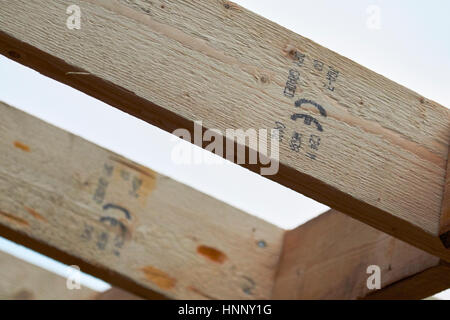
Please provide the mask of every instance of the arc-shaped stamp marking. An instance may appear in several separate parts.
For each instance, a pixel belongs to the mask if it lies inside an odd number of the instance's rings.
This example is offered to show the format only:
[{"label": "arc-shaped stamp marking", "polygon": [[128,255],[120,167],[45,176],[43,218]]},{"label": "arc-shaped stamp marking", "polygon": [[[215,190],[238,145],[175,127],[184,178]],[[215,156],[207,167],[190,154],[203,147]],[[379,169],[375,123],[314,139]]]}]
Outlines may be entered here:
[{"label": "arc-shaped stamp marking", "polygon": [[[302,119],[303,117],[305,125],[311,125],[313,122],[316,126],[318,131],[323,132],[323,128],[320,123],[315,117],[302,113],[296,113],[291,116],[292,121],[293,120]],[[295,102],[295,107],[300,107],[305,104],[309,104],[317,108],[321,116],[326,117],[327,117],[327,113],[325,109],[319,104],[309,99],[301,98]]]},{"label": "arc-shaped stamp marking", "polygon": [[103,210],[115,209],[120,211],[123,212],[123,213],[128,220],[131,220],[131,215],[128,210],[118,205],[113,204],[109,203],[103,206]]},{"label": "arc-shaped stamp marking", "polygon": [[309,115],[304,114],[300,114],[296,113],[291,116],[291,119],[295,121],[295,120],[299,119],[304,118],[304,123],[307,125],[311,125],[311,123],[314,123],[316,126],[318,131],[323,132],[323,128],[317,119]]},{"label": "arc-shaped stamp marking", "polygon": [[[100,222],[108,225],[114,227],[118,227],[120,231],[115,237],[114,241],[114,245],[117,249],[122,248],[125,243],[126,238],[128,233],[128,228],[125,223],[114,217],[108,216],[100,217]],[[107,211],[111,209],[117,210],[123,213],[127,220],[131,220],[131,216],[130,212],[126,209],[116,204],[108,203],[103,206],[103,210]],[[114,250],[114,254],[118,256],[120,255],[119,251]]]},{"label": "arc-shaped stamp marking", "polygon": [[295,106],[297,107],[301,107],[304,104],[310,104],[317,108],[322,117],[327,117],[327,113],[325,109],[319,104],[309,99],[301,98],[295,102]]}]

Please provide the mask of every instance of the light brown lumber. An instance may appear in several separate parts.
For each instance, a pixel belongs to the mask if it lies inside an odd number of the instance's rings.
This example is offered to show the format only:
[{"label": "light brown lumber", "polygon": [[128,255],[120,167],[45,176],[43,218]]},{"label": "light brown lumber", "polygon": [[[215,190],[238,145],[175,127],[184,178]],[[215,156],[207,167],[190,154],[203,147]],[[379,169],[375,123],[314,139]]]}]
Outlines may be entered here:
[{"label": "light brown lumber", "polygon": [[0,300],[79,300],[92,299],[98,295],[97,292],[83,286],[79,289],[71,290],[67,289],[66,283],[67,279],[17,258],[4,252],[0,252]]},{"label": "light brown lumber", "polygon": [[0,104],[0,235],[22,244],[69,265],[78,265],[82,271],[103,279],[113,285],[144,297],[154,299],[156,291],[160,298],[225,299],[261,299],[270,297],[281,249],[284,231],[277,227],[126,159],[4,104]]},{"label": "light brown lumber", "polygon": [[423,299],[450,288],[450,266],[448,263],[441,261],[440,263],[434,266],[401,281],[392,284],[381,290],[372,293],[365,297],[365,299],[372,300],[414,299]]},{"label": "light brown lumber", "polygon": [[[178,128],[193,130],[193,121],[202,120],[205,128],[224,129],[275,128],[280,121],[285,127],[280,150],[280,172],[269,178],[440,257],[450,262],[450,253],[443,246],[439,238],[439,224],[450,135],[449,110],[335,53],[230,2],[218,0],[175,1],[171,2],[136,0],[75,0],[70,3],[81,6],[81,30],[69,30],[66,26],[67,1],[18,0],[13,2],[0,0],[0,53],[168,131]],[[299,72],[295,96],[290,98],[284,95],[290,70]],[[292,120],[292,114],[302,112],[319,120],[323,131],[319,132],[313,123],[309,126],[302,119]],[[303,135],[303,146],[298,153],[290,149],[290,141],[295,132]],[[320,136],[321,142],[318,152],[310,148],[309,138],[312,134]],[[304,103],[298,108],[294,102],[310,100],[324,107],[327,117],[321,116],[314,104]],[[316,152],[314,160],[305,155],[312,151]],[[259,166],[249,166],[251,170],[259,171]],[[287,87],[293,88],[296,76]]]},{"label": "light brown lumber", "polygon": [[[103,279],[114,285],[149,299],[178,298],[208,299],[295,298],[329,298],[332,291],[334,299],[362,298],[366,293],[362,288],[366,282],[365,264],[378,264],[386,268],[390,263],[392,271],[382,278],[384,286],[434,267],[439,259],[386,235],[340,213],[327,213],[292,231],[287,232],[95,145],[4,104],[0,103],[0,221],[0,234],[69,265],[78,265],[83,271]],[[307,272],[298,274],[303,262],[320,274]],[[301,295],[295,295],[298,289],[303,287]],[[330,277],[334,278],[332,282],[322,281]],[[332,275],[337,265],[340,272]]]},{"label": "light brown lumber", "polygon": [[[450,270],[442,264],[438,258],[334,210],[331,210],[297,228],[286,233],[282,257],[274,288],[274,298],[281,299],[420,299],[428,297],[450,287]],[[367,286],[367,280],[369,276],[366,269],[373,264],[381,268],[381,290],[370,290]]]},{"label": "light brown lumber", "polygon": [[[448,156],[447,170],[444,188],[444,194],[442,199],[441,212],[439,230],[440,239],[446,248],[450,249],[450,156],[449,157]],[[449,148],[449,156],[450,152]]]},{"label": "light brown lumber", "polygon": [[67,279],[49,271],[29,263],[4,252],[0,252],[0,300],[89,300],[93,299],[100,300],[138,300],[140,298],[126,291],[116,288],[112,288],[100,293],[81,285],[80,289],[69,290],[67,287]]},{"label": "light brown lumber", "polygon": [[[95,299],[98,300],[143,300],[137,296],[130,293],[121,289],[112,287],[114,288],[110,289],[97,295]],[[159,295],[154,298],[159,299]],[[148,297],[149,299],[152,297]]]}]

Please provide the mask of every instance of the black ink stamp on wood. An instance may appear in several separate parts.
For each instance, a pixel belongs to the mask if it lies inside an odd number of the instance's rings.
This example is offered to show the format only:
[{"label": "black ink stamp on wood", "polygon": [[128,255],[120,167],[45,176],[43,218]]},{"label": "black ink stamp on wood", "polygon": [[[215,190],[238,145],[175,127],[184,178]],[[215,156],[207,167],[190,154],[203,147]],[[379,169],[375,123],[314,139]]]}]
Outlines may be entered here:
[{"label": "black ink stamp on wood", "polygon": [[97,189],[96,190],[93,199],[96,203],[101,204],[104,200],[106,192],[106,190],[108,186],[108,181],[102,177],[100,177],[98,181]]},{"label": "black ink stamp on wood", "polygon": [[293,120],[302,119],[303,117],[305,125],[310,125],[313,123],[314,123],[318,131],[322,132],[323,130],[323,128],[318,120],[310,115],[296,113],[291,116],[292,121]]},{"label": "black ink stamp on wood", "polygon": [[288,80],[287,80],[284,91],[284,95],[287,97],[292,98],[296,95],[295,94],[297,87],[297,83],[300,77],[300,73],[297,71],[293,69],[292,68],[289,72]]},{"label": "black ink stamp on wood", "polygon": [[296,107],[300,107],[305,104],[310,104],[317,108],[322,117],[327,117],[327,113],[325,109],[319,104],[309,99],[301,98],[295,102],[295,105]]},{"label": "black ink stamp on wood", "polygon": [[335,90],[335,88],[334,84],[336,81],[339,74],[339,71],[335,70],[332,66],[329,66],[329,69],[327,73],[326,78],[328,81],[329,82],[324,85],[326,86],[328,90],[333,91]]},{"label": "black ink stamp on wood", "polygon": [[314,69],[320,72],[324,71],[323,70],[324,63],[318,60],[314,60],[313,63]]},{"label": "black ink stamp on wood", "polygon": [[104,250],[108,241],[108,234],[105,232],[101,232],[99,236],[98,235],[97,244],[98,249],[103,250]]},{"label": "black ink stamp on wood", "polygon": [[272,137],[275,138],[274,134],[278,134],[278,138],[279,142],[282,142],[283,138],[285,134],[286,126],[282,123],[280,121],[276,121],[275,124],[275,128],[276,132],[274,132]]},{"label": "black ink stamp on wood", "polygon": [[[321,139],[320,135],[316,134],[311,134],[305,139],[309,138],[305,144],[306,156],[314,161],[317,157],[316,152],[318,151],[321,143]],[[312,116],[305,113],[294,113],[291,117],[292,120],[303,119],[304,124],[309,126],[314,125],[319,133],[324,131],[322,126],[318,119]],[[302,98],[295,101],[295,107],[300,108],[305,105],[310,105],[316,108],[319,112],[320,116],[327,118],[327,112],[323,106],[314,101],[309,99]],[[290,142],[290,147],[292,151],[298,152],[301,147],[301,139],[297,139],[302,136],[299,133],[295,132]],[[300,140],[300,143],[295,141]]]},{"label": "black ink stamp on wood", "polygon": [[310,142],[310,148],[314,150],[318,150],[320,144],[321,138],[317,135],[312,134],[311,136],[310,134],[309,144]]},{"label": "black ink stamp on wood", "polygon": [[304,59],[305,61],[306,55],[302,53],[301,53],[298,51],[297,50],[294,54],[294,60],[296,64],[300,67],[304,64]]},{"label": "black ink stamp on wood", "polygon": [[109,203],[103,206],[103,210],[115,209],[122,212],[128,220],[131,220],[131,216],[128,210],[118,205]]},{"label": "black ink stamp on wood", "polygon": [[301,140],[302,135],[296,132],[294,132],[291,138],[290,143],[290,148],[292,151],[299,152],[300,150],[302,141]]}]

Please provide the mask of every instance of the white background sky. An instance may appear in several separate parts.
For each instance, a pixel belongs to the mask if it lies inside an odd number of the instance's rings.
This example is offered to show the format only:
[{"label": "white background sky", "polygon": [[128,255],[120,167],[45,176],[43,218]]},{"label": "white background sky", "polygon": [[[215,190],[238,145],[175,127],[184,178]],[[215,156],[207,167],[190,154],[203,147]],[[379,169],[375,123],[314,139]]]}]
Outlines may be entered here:
[{"label": "white background sky", "polygon": [[[57,126],[81,136],[91,141],[233,205],[285,228],[292,228],[326,211],[327,207],[231,163],[219,166],[190,166],[174,165],[171,159],[171,150],[176,143],[169,134],[57,82],[0,56],[0,100],[10,104]],[[237,3],[377,72],[447,107],[450,103],[450,1],[444,0],[425,1],[399,0],[348,0],[344,1],[324,0],[307,1],[293,0],[238,0]],[[64,275],[64,267],[4,241],[0,241],[1,248]],[[378,8],[381,18],[379,28],[374,29],[367,26],[374,5]],[[104,290],[108,285],[88,279],[84,282],[98,290]],[[441,294],[440,298],[450,298],[448,294]],[[141,145],[149,146],[142,151]]]}]

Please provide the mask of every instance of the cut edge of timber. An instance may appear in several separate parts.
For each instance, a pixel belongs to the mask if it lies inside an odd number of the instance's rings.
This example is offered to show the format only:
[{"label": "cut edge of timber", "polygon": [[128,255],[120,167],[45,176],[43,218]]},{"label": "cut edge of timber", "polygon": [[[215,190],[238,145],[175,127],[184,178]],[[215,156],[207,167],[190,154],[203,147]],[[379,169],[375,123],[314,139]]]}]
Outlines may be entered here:
[{"label": "cut edge of timber", "polygon": [[[28,44],[16,39],[0,30],[0,53],[47,76],[81,91],[123,111],[139,118],[164,130],[171,132],[179,128],[183,128],[194,134],[195,123],[151,102],[120,86],[68,64],[62,60]],[[432,234],[409,222],[341,191],[312,176],[280,163],[280,169],[277,175],[266,177],[272,180],[351,216],[371,226],[409,243],[443,259],[450,262],[450,250],[446,249],[438,236]],[[261,166],[245,164],[242,166],[256,173],[260,171]],[[84,75],[75,77],[67,74],[73,71]],[[232,141],[236,147],[238,145],[236,141]],[[249,148],[246,144],[245,148],[247,153]],[[204,142],[203,148],[209,143]],[[354,204],[350,208],[348,203]]]},{"label": "cut edge of timber", "polygon": [[[332,209],[298,227],[285,233],[283,244],[282,253],[275,280],[272,297],[276,299],[363,299],[374,294],[379,297],[394,298],[390,288],[394,282],[397,286],[408,287],[411,291],[397,292],[399,299],[409,299],[424,298],[450,287],[448,281],[439,282],[435,277],[433,282],[424,287],[417,285],[422,273],[431,269],[439,272],[445,270],[440,267],[439,258],[373,228],[338,211]],[[367,288],[366,283],[368,276],[366,268],[371,265],[380,266],[381,278],[381,289],[374,291]],[[322,237],[316,236],[323,233]],[[384,294],[385,289],[389,291]]]}]

